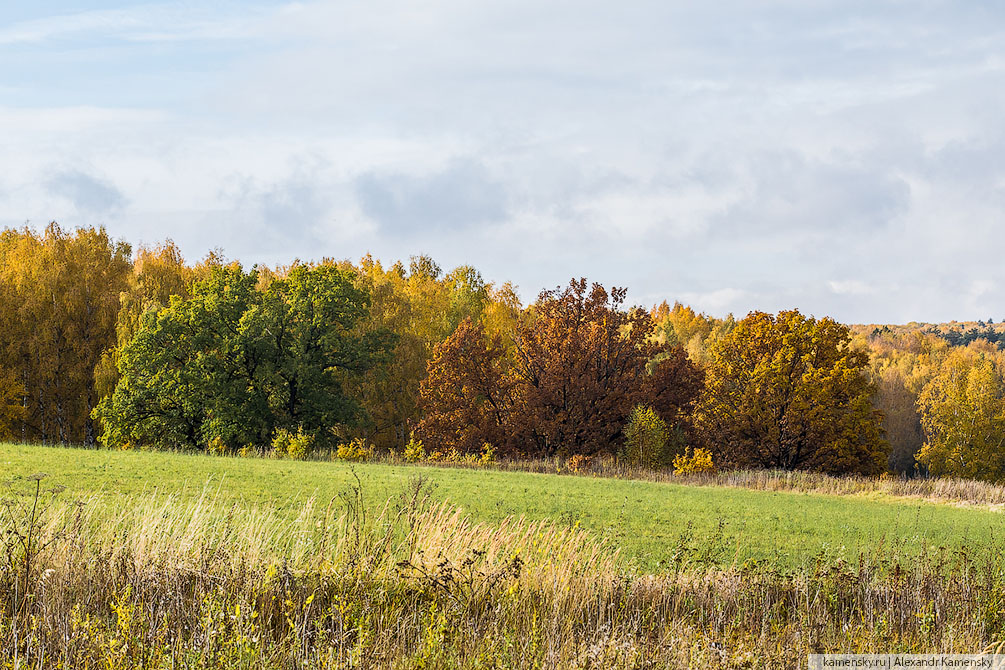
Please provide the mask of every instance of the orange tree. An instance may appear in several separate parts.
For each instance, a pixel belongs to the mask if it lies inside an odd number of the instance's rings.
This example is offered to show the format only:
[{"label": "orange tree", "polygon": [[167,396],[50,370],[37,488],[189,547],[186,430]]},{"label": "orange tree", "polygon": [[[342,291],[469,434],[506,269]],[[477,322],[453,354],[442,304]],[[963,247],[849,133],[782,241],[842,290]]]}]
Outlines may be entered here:
[{"label": "orange tree", "polygon": [[868,354],[851,348],[849,328],[828,318],[806,318],[796,310],[780,312],[777,316],[753,311],[712,348],[706,390],[698,413],[700,429],[717,462],[746,467],[817,470],[836,474],[854,472],[873,475],[884,470],[889,447],[882,438],[881,417],[871,406],[876,388],[867,380]]},{"label": "orange tree", "polygon": [[420,385],[420,405],[425,411],[418,425],[418,432],[423,439],[445,449],[453,448],[463,453],[476,453],[486,442],[503,451],[513,446],[509,426],[513,410],[513,379],[504,372],[504,352],[499,334],[488,336],[484,326],[468,318],[461,323],[452,335],[435,347],[428,366],[428,373]]},{"label": "orange tree", "polygon": [[617,288],[608,291],[596,283],[588,289],[585,279],[571,281],[567,288],[543,292],[517,323],[508,352],[503,349],[498,338],[487,339],[482,328],[468,324],[437,347],[421,392],[423,418],[418,427],[422,438],[434,445],[467,450],[488,442],[505,453],[539,456],[578,454],[613,454],[621,447],[622,431],[634,406],[649,404],[672,426],[687,431],[690,412],[702,386],[702,374],[678,346],[660,344],[652,337],[653,325],[650,315],[642,309],[622,310],[626,290]]}]

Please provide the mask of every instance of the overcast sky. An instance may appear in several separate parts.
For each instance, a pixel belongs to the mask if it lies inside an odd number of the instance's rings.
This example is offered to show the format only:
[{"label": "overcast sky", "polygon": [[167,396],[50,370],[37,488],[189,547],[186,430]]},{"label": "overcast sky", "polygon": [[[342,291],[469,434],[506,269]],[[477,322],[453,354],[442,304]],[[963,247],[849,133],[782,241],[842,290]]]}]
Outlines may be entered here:
[{"label": "overcast sky", "polygon": [[792,307],[853,322],[1005,318],[1005,5],[999,2],[811,0],[690,2],[573,0],[300,2],[38,2],[3,3],[0,13],[0,225],[99,225],[134,243],[174,239],[192,261],[216,247],[248,264],[373,254],[387,262],[425,252],[446,268],[471,263],[491,281],[512,280],[525,300],[574,276],[630,288],[630,301],[642,304],[678,299],[715,315]]}]

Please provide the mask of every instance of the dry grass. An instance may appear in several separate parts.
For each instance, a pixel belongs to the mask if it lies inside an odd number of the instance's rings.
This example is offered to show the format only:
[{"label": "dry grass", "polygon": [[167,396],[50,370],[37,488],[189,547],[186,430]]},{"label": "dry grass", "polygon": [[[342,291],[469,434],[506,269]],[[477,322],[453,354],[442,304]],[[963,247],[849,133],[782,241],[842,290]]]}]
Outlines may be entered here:
[{"label": "dry grass", "polygon": [[473,523],[457,510],[429,501],[419,480],[376,512],[369,512],[354,489],[334,501],[309,501],[292,524],[263,509],[220,508],[209,493],[191,503],[163,497],[97,498],[80,507],[56,499],[40,519],[40,537],[56,539],[31,564],[28,593],[19,592],[19,553],[0,572],[0,660],[12,668],[336,668],[496,668],[803,667],[806,653],[822,651],[917,651],[972,652],[1002,641],[1005,630],[1005,578],[993,547],[974,554],[934,551],[907,559],[881,549],[852,563],[823,561],[788,573],[752,566],[713,570],[705,560],[706,548],[682,536],[671,571],[658,575],[623,574],[613,552],[582,531],[514,518],[495,526]]},{"label": "dry grass", "polygon": [[727,471],[722,473],[676,477],[675,481],[691,485],[712,486],[724,486],[775,491],[793,491],[841,495],[880,494],[899,497],[919,498],[934,501],[994,507],[1005,504],[1005,486],[985,482],[944,478],[905,478],[893,477],[886,479],[852,476],[837,477],[808,472],[762,471]]},{"label": "dry grass", "polygon": [[[834,476],[815,472],[768,470],[724,470],[720,472],[679,475],[668,469],[654,470],[625,465],[614,459],[599,458],[586,461],[585,465],[577,467],[573,461],[560,458],[527,460],[507,460],[494,463],[491,467],[502,470],[639,480],[695,486],[728,487],[770,491],[784,491],[839,495],[865,495],[876,494],[984,507],[997,510],[1005,505],[1005,485],[987,482],[947,478],[899,477],[879,478],[854,475]],[[437,463],[439,467],[474,467],[463,464]],[[397,462],[392,458],[387,462]]]}]

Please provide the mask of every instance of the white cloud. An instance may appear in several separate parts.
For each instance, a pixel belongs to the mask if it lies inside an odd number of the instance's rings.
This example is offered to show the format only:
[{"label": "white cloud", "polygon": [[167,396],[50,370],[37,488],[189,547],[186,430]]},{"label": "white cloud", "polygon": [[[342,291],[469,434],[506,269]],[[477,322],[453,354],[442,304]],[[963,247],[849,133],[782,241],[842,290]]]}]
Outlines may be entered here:
[{"label": "white cloud", "polygon": [[235,4],[222,8],[217,3],[202,5],[198,4],[176,2],[155,4],[141,4],[121,9],[87,10],[21,21],[0,29],[0,46],[50,43],[54,41],[84,38],[116,39],[133,42],[159,42],[232,39],[246,39],[261,33],[261,21],[272,15],[247,5]]},{"label": "white cloud", "polygon": [[84,217],[99,216],[110,214],[122,208],[127,200],[115,185],[103,178],[79,169],[55,169],[44,185],[53,196],[64,198]]},{"label": "white cloud", "polygon": [[840,295],[866,295],[874,292],[874,289],[868,283],[858,280],[832,280],[827,282],[828,286],[833,293]]},{"label": "white cloud", "polygon": [[527,297],[579,275],[630,288],[637,300],[688,299],[711,312],[794,307],[851,321],[893,321],[983,318],[1005,306],[996,289],[1005,279],[998,251],[1004,246],[1005,162],[1005,11],[953,3],[819,2],[719,3],[702,7],[683,2],[459,2],[264,2],[121,4],[116,9],[47,16],[40,10],[0,29],[0,57],[13,64],[0,91],[0,222],[10,225],[56,218],[68,225],[98,222],[135,241],[176,237],[192,258],[217,245],[248,262],[283,262],[300,257],[435,254],[444,266],[472,262],[491,280],[515,279]]},{"label": "white cloud", "polygon": [[748,303],[751,293],[742,289],[728,287],[702,293],[685,292],[680,295],[680,299],[684,302],[691,305],[699,311],[716,314],[724,314],[728,312],[737,312],[741,317],[755,308],[744,309],[744,305]]}]

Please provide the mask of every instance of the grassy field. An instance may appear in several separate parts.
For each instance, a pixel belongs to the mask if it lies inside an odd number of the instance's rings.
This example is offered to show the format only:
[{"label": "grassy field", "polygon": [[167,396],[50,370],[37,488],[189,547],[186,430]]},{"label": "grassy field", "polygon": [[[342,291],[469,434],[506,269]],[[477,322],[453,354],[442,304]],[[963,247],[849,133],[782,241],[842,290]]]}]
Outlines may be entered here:
[{"label": "grassy field", "polygon": [[311,496],[324,504],[354,483],[358,475],[367,505],[377,506],[404,489],[409,479],[421,474],[433,482],[433,497],[460,507],[475,521],[496,523],[510,516],[549,521],[563,527],[578,527],[618,549],[624,566],[638,572],[658,572],[667,567],[684,545],[701,547],[712,562],[726,566],[754,560],[787,568],[803,565],[822,553],[828,558],[854,559],[860,551],[885,551],[903,556],[918,552],[923,548],[980,546],[1004,535],[1005,517],[1000,512],[879,495],[832,495],[676,485],[667,483],[485,470],[386,465],[303,462],[143,452],[100,451],[0,444],[0,474],[5,478],[42,471],[70,489],[63,496],[84,497],[98,493],[109,505],[121,504],[117,497],[156,493],[176,495],[183,500],[209,495],[221,511],[236,503],[268,509],[293,516]]},{"label": "grassy field", "polygon": [[[805,667],[808,653],[970,653],[1005,647],[1005,567],[999,559],[1002,514],[985,505],[964,507],[890,494],[900,490],[950,500],[1000,500],[1000,489],[963,482],[896,483],[756,473],[722,473],[705,485],[495,470],[230,458],[0,445],[0,476],[17,478],[0,504],[0,666],[14,668],[289,670],[304,668],[609,669],[722,667],[739,670]],[[70,488],[53,498],[35,495],[59,482]],[[413,484],[418,474],[434,485],[431,499]]]}]

